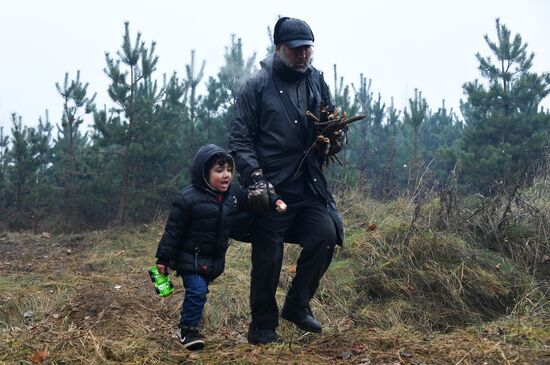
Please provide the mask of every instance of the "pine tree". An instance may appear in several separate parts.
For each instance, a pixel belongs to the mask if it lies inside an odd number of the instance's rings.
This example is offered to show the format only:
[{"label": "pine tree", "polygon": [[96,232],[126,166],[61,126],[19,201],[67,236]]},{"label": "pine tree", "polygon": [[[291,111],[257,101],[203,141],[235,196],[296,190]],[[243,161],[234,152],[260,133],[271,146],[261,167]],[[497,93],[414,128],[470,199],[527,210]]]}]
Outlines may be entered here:
[{"label": "pine tree", "polygon": [[228,109],[235,104],[238,94],[246,80],[254,73],[256,69],[254,65],[256,58],[256,53],[252,53],[254,54],[245,61],[243,50],[242,40],[239,37],[238,40],[234,34],[231,37],[231,42],[230,46],[226,48],[224,56],[225,63],[220,69],[218,73],[218,79],[222,88],[227,92],[226,109]]},{"label": "pine tree", "polygon": [[54,205],[54,186],[52,176],[52,140],[51,135],[53,127],[49,120],[49,115],[46,109],[44,119],[40,117],[36,128],[30,128],[30,141],[33,172],[30,188],[31,195],[30,197],[32,206],[30,210],[33,221],[33,230],[36,235],[37,229],[38,222],[50,217],[50,210]]},{"label": "pine tree", "polygon": [[380,150],[383,157],[381,176],[381,198],[385,199],[386,198],[397,195],[398,178],[397,173],[399,164],[398,147],[400,145],[399,140],[403,138],[401,131],[402,131],[402,127],[400,119],[401,112],[395,108],[393,97],[392,96],[390,104],[386,112],[386,122],[383,126],[383,137],[385,140],[381,142]]},{"label": "pine tree", "polygon": [[202,124],[201,132],[203,142],[212,141],[222,146],[227,145],[227,130],[225,122],[230,118],[226,115],[228,111],[224,106],[228,96],[227,90],[223,89],[221,82],[217,79],[210,76],[206,84],[206,93],[203,98],[199,110],[199,118]]},{"label": "pine tree", "polygon": [[196,90],[204,75],[204,70],[206,62],[203,59],[200,69],[196,75],[195,66],[195,50],[191,50],[191,63],[186,66],[186,71],[187,77],[184,81],[190,93],[189,98],[189,120],[193,126],[196,122],[196,110],[201,98],[196,96]]},{"label": "pine tree", "polygon": [[95,98],[95,94],[90,97],[87,94],[88,83],[84,84],[80,81],[80,71],[77,71],[76,79],[69,81],[69,74],[66,72],[63,86],[56,82],[56,87],[63,100],[63,110],[61,126],[58,126],[58,136],[55,142],[55,147],[57,163],[62,166],[62,179],[64,224],[72,229],[77,213],[77,204],[75,196],[80,189],[78,182],[79,175],[82,169],[80,167],[82,151],[86,144],[87,137],[80,132],[79,127],[84,122],[83,115],[92,113],[95,107],[93,102]]},{"label": "pine tree", "polygon": [[372,98],[373,100],[372,92],[370,91],[372,83],[371,79],[368,80],[360,73],[360,81],[358,90],[354,88],[359,113],[366,115],[366,120],[355,123],[352,127],[352,130],[358,130],[359,136],[356,153],[357,151],[358,160],[357,164],[359,175],[359,183],[362,184],[366,183],[368,164],[368,152],[370,148],[368,141],[368,131],[373,122],[372,117]]},{"label": "pine tree", "polygon": [[439,183],[445,183],[449,174],[454,167],[456,160],[456,156],[459,149],[458,143],[462,135],[464,126],[462,121],[458,117],[451,107],[449,111],[445,105],[445,100],[442,100],[442,106],[438,109],[436,113],[429,113],[420,131],[420,142],[424,151],[424,162],[434,161],[431,167],[432,172]]},{"label": "pine tree", "polygon": [[129,29],[129,23],[126,22],[121,50],[117,52],[118,60],[113,59],[107,51],[105,56],[107,65],[105,72],[111,81],[108,91],[110,97],[118,106],[119,118],[110,119],[110,123],[97,127],[98,131],[103,132],[103,137],[112,139],[110,145],[118,145],[119,149],[116,154],[120,157],[120,196],[116,220],[117,224],[122,225],[126,223],[128,214],[127,207],[131,187],[141,184],[138,180],[140,171],[145,171],[142,164],[143,142],[146,138],[146,129],[150,123],[154,107],[160,100],[161,93],[157,89],[157,82],[152,80],[152,75],[156,68],[158,57],[154,55],[155,47],[154,41],[148,49],[141,40],[141,33],[137,33],[135,43],[132,44]]},{"label": "pine tree", "polygon": [[185,148],[182,152],[185,159],[190,163],[196,151],[203,143],[203,138],[201,138],[201,132],[204,132],[201,124],[202,120],[198,120],[197,116],[202,100],[202,96],[197,96],[197,88],[202,80],[206,63],[207,62],[203,60],[200,68],[197,73],[195,62],[195,51],[192,49],[190,63],[185,66],[186,70],[186,77],[183,81],[184,86],[188,95],[186,109],[188,113],[187,117],[183,120],[185,124],[185,129],[183,137],[185,142]]},{"label": "pine tree", "polygon": [[81,213],[88,218],[88,224],[98,226],[110,224],[116,218],[117,208],[120,202],[122,146],[127,127],[122,121],[121,112],[114,109],[108,110],[105,105],[103,109],[96,109],[93,113],[93,127],[91,135],[91,145],[88,152],[83,155],[83,164],[86,168],[85,172],[91,177],[87,180],[82,181],[83,194],[89,197],[86,205],[80,207]]},{"label": "pine tree", "polygon": [[[188,173],[197,141],[189,140],[190,128],[194,128],[190,115],[194,114],[195,123],[199,123],[198,110],[190,112],[190,95],[191,88],[185,80],[180,81],[175,74],[163,87],[163,95],[159,104],[155,104],[151,118],[146,131],[146,136],[142,142],[143,147],[142,158],[145,163],[140,166],[146,170],[140,170],[142,175],[141,188],[141,202],[135,207],[145,214],[140,215],[134,214],[134,218],[140,221],[151,218],[172,201],[176,191],[180,189],[183,184],[189,182]],[[200,97],[195,99],[200,101]]]},{"label": "pine tree", "polygon": [[48,119],[47,112],[45,121],[40,118],[37,128],[23,126],[21,117],[12,113],[11,146],[8,152],[9,165],[7,171],[11,185],[8,189],[8,201],[14,214],[11,223],[12,228],[21,229],[32,225],[36,226],[38,220],[45,216],[47,207],[51,207],[51,185],[48,180],[49,171],[51,163],[51,153],[50,144],[52,127]]},{"label": "pine tree", "polygon": [[[6,204],[7,194],[8,178],[7,174],[8,164],[9,140],[8,136],[4,135],[4,128],[0,126],[0,216],[7,217]],[[5,228],[0,225],[0,229]],[[5,224],[6,222],[2,222]]]},{"label": "pine tree", "polygon": [[369,155],[372,192],[373,196],[380,199],[383,195],[383,191],[384,187],[382,181],[383,176],[384,164],[388,159],[387,153],[390,152],[385,150],[386,144],[386,132],[383,126],[386,111],[386,107],[382,100],[379,92],[377,99],[372,101],[372,123],[370,126],[370,132],[367,137],[370,148]]},{"label": "pine tree", "polygon": [[428,106],[425,98],[422,97],[422,93],[415,89],[415,94],[413,99],[409,99],[409,111],[406,107],[404,110],[404,123],[408,125],[412,128],[413,140],[412,160],[410,162],[410,175],[408,187],[409,187],[409,191],[416,189],[419,177],[421,162],[419,147],[419,133],[421,125],[427,119]]},{"label": "pine tree", "polygon": [[[207,88],[208,92],[202,105],[202,116],[209,114],[210,119],[208,119],[216,128],[208,132],[212,140],[223,146],[227,146],[227,127],[234,118],[235,114],[234,106],[238,95],[246,80],[257,70],[255,66],[256,58],[256,53],[245,59],[242,41],[240,38],[236,39],[235,35],[231,35],[231,44],[225,48],[224,58],[225,62],[221,67],[216,78],[210,78],[207,84]],[[212,112],[208,111],[210,107]]]},{"label": "pine tree", "polygon": [[518,33],[514,37],[506,26],[496,19],[497,41],[492,41],[487,34],[483,37],[496,59],[476,54],[481,74],[486,80],[486,84],[477,80],[467,83],[463,87],[467,99],[461,105],[466,124],[462,141],[465,182],[472,187],[487,193],[490,188],[501,186],[507,189],[515,189],[532,178],[534,169],[544,156],[544,148],[549,144],[550,126],[550,114],[538,110],[541,100],[550,93],[550,74],[544,72],[540,75],[530,72],[535,53],[527,53],[527,45]]},{"label": "pine tree", "polygon": [[21,117],[12,113],[11,146],[9,153],[10,162],[8,172],[10,181],[12,185],[9,194],[11,199],[8,202],[12,207],[15,213],[12,222],[13,227],[18,228],[23,226],[25,219],[23,215],[24,209],[24,198],[29,193],[27,189],[32,172],[32,162],[30,149],[29,134],[29,129],[23,126]]},{"label": "pine tree", "polygon": [[[190,119],[189,104],[188,100],[189,90],[188,83],[184,81],[179,80],[175,72],[170,79],[164,81],[164,96],[160,106],[155,114],[155,124],[164,130],[156,133],[163,141],[159,141],[158,149],[156,155],[158,161],[162,161],[163,167],[154,172],[163,178],[159,180],[159,193],[163,200],[172,199],[176,189],[184,183],[189,181],[188,176],[188,169],[191,163],[192,156],[194,146],[189,146],[195,142],[189,141],[190,129],[194,127]],[[200,120],[200,112],[197,110],[195,120]]]},{"label": "pine tree", "polygon": [[420,142],[424,149],[425,153],[425,159],[430,160],[436,157],[438,149],[445,146],[451,146],[461,135],[463,127],[463,123],[458,118],[452,107],[449,111],[445,105],[445,100],[442,100],[442,104],[436,113],[429,113],[420,131]]}]

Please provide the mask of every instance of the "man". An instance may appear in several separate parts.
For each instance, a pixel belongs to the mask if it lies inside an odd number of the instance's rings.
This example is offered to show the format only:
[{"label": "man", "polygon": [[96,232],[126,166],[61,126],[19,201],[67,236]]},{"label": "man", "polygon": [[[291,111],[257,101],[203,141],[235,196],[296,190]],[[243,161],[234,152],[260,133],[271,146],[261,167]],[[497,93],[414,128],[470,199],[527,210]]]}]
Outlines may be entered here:
[{"label": "man", "polygon": [[[307,109],[318,116],[322,104],[332,107],[329,91],[321,73],[310,65],[315,37],[307,23],[299,19],[283,17],[278,20],[274,28],[275,53],[261,62],[262,69],[246,83],[236,103],[236,116],[230,128],[229,145],[236,162],[237,169],[245,185],[259,187],[269,190],[269,184],[273,185],[277,194],[289,205],[286,213],[282,215],[270,211],[257,215],[251,229],[252,261],[250,302],[252,319],[249,327],[248,341],[253,344],[263,344],[282,341],[276,331],[279,313],[275,295],[279,280],[283,254],[283,242],[298,242],[302,247],[294,276],[280,316],[293,323],[303,330],[318,333],[323,329],[311,311],[310,302],[318,287],[319,282],[331,262],[335,244],[343,244],[343,228],[341,219],[320,167],[321,158],[312,146],[316,138],[315,126],[304,117]],[[257,193],[252,199],[262,195]]]}]

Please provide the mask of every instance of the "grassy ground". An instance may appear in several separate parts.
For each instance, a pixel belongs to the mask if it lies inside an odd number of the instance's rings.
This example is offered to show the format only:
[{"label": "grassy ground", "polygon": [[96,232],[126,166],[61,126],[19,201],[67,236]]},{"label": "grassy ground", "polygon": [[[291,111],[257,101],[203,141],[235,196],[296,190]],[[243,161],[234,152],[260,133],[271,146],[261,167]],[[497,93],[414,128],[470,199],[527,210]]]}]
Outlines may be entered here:
[{"label": "grassy ground", "polygon": [[[278,330],[285,340],[284,345],[252,346],[246,343],[250,257],[250,245],[236,242],[229,247],[226,273],[212,284],[204,316],[203,332],[208,346],[199,354],[185,351],[175,338],[183,290],[180,278],[173,278],[177,291],[163,300],[155,295],[147,273],[163,228],[161,224],[75,235],[63,235],[8,233],[0,234],[0,364],[116,364],[489,364],[550,364],[550,315],[548,287],[545,280],[521,269],[516,262],[454,232],[435,230],[433,211],[429,205],[423,207],[420,219],[411,225],[414,207],[404,200],[388,204],[365,202],[354,196],[340,201],[347,231],[346,248],[338,250],[312,304],[313,310],[324,326],[322,335],[304,333],[283,320]],[[278,295],[281,304],[294,271],[299,246],[287,245]]]}]

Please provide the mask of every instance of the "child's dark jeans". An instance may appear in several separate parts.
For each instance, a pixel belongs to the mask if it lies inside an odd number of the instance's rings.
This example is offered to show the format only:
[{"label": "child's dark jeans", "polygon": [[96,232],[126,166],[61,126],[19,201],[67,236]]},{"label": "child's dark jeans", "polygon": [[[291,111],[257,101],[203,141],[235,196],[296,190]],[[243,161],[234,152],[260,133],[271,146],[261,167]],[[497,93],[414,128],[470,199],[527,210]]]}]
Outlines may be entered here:
[{"label": "child's dark jeans", "polygon": [[185,290],[184,299],[181,310],[180,328],[184,326],[193,327],[198,327],[205,304],[207,300],[208,286],[208,282],[204,277],[199,274],[187,272],[181,273]]}]

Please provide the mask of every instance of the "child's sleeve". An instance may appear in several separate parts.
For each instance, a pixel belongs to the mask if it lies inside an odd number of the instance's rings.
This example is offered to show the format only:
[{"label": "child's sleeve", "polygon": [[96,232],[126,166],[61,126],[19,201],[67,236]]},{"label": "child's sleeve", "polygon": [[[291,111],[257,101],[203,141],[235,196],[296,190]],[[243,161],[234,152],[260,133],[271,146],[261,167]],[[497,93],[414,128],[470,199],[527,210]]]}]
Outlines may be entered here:
[{"label": "child's sleeve", "polygon": [[159,243],[156,254],[157,263],[168,266],[174,256],[178,246],[185,238],[190,218],[189,206],[185,200],[181,195],[178,195],[172,205],[171,209],[165,228],[163,235]]}]

